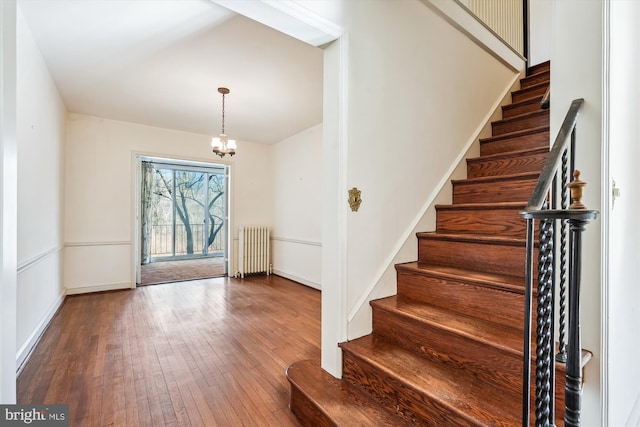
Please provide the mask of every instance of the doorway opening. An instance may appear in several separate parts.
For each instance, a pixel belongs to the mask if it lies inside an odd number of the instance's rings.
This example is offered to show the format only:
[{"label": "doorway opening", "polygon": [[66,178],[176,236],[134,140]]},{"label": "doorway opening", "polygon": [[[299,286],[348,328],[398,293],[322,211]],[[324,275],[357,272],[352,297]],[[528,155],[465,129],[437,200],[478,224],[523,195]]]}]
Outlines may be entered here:
[{"label": "doorway opening", "polygon": [[223,276],[228,274],[228,234],[229,166],[145,157],[140,157],[140,250],[140,266],[136,281],[137,285],[146,285]]}]

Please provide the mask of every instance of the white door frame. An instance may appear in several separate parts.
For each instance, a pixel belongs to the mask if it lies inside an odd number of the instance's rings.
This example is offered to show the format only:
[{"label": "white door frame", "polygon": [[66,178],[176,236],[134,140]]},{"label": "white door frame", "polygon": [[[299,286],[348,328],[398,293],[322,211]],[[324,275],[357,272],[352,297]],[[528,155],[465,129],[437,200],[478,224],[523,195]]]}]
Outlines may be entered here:
[{"label": "white door frame", "polygon": [[17,74],[17,0],[1,0],[0,6],[0,99],[0,303],[0,404],[16,404],[17,346],[16,342],[17,326],[17,185],[16,181],[17,171],[17,143],[16,136],[17,92],[16,88]]}]

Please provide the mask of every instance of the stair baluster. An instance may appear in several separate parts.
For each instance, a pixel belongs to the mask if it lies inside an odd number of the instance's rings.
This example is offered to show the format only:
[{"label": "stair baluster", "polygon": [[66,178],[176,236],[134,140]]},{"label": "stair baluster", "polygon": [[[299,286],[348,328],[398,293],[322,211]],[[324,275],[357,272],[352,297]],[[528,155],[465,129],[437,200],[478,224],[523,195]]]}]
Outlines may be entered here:
[{"label": "stair baluster", "polygon": [[[556,360],[562,363],[566,363],[566,317],[567,301],[566,296],[567,292],[568,250],[567,246],[568,226],[568,219],[561,220],[560,239],[560,270],[559,274],[560,278],[559,325],[559,350],[556,356]],[[561,207],[563,210],[568,208],[568,186],[569,181],[568,156],[568,150],[564,149],[562,157],[561,186]],[[575,142],[575,132],[572,132],[572,141]],[[573,163],[570,169],[574,169]]]}]

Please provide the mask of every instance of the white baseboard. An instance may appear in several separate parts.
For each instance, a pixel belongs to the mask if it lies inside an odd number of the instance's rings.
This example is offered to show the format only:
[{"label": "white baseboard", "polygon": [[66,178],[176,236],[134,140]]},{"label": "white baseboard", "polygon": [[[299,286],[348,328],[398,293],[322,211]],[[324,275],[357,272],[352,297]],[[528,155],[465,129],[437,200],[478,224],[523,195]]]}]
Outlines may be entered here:
[{"label": "white baseboard", "polygon": [[66,295],[82,294],[87,293],[115,290],[129,289],[133,288],[130,282],[123,282],[121,283],[117,283],[97,285],[66,288]]},{"label": "white baseboard", "polygon": [[310,281],[282,271],[280,270],[273,269],[272,272],[274,274],[288,279],[302,284],[309,287],[319,290],[321,290],[321,284]]},{"label": "white baseboard", "polygon": [[30,335],[27,340],[18,351],[16,358],[16,364],[19,373],[33,350],[40,339],[43,333],[58,310],[64,301],[66,295],[61,294],[52,304],[44,317]]}]

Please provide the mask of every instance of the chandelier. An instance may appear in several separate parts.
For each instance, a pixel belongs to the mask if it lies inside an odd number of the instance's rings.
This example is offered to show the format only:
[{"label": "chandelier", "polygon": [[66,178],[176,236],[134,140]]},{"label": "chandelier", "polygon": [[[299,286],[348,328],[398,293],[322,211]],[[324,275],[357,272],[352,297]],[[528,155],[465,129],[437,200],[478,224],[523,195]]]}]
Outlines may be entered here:
[{"label": "chandelier", "polygon": [[235,153],[237,145],[235,140],[228,139],[225,133],[225,95],[230,94],[230,89],[222,87],[218,88],[218,92],[222,94],[222,131],[218,137],[213,137],[211,141],[212,151],[219,156],[224,157],[227,153],[232,157]]}]

